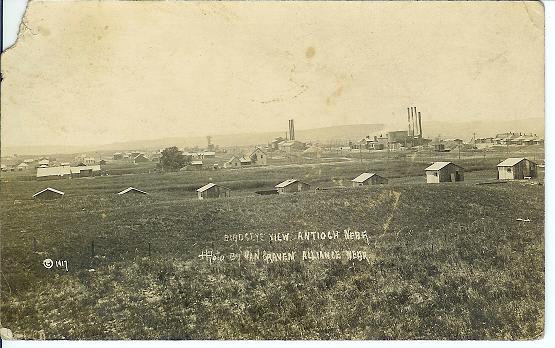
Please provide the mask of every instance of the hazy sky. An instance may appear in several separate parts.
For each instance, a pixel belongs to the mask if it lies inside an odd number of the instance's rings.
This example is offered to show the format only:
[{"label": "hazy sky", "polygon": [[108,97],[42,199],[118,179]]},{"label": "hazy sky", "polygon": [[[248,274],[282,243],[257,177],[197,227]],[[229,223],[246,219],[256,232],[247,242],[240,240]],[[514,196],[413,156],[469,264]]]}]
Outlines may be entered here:
[{"label": "hazy sky", "polygon": [[31,1],[18,42],[2,55],[1,146],[54,144],[85,145],[165,137],[263,131],[286,131],[288,118],[293,118],[298,129],[357,123],[406,124],[406,106],[418,105],[424,120],[449,121],[518,119],[543,116],[544,85],[543,56],[543,8],[539,2],[408,2],[374,3],[241,2],[225,3],[154,2],[51,2]]}]

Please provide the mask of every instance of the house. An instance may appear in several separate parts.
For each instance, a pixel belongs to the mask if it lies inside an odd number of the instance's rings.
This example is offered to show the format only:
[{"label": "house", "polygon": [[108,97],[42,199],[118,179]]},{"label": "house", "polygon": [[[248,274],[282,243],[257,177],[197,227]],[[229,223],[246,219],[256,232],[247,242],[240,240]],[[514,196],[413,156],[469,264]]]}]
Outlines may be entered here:
[{"label": "house", "polygon": [[44,165],[48,166],[50,163],[51,162],[47,159],[45,158],[43,158],[39,160],[38,164],[39,166]]},{"label": "house", "polygon": [[200,200],[208,198],[216,198],[229,197],[230,195],[230,189],[226,187],[212,183],[210,183],[198,189],[197,190],[198,199]]},{"label": "house", "polygon": [[427,183],[453,182],[464,181],[464,169],[461,167],[451,162],[436,162],[431,165],[425,169],[427,181]]},{"label": "house", "polygon": [[373,173],[363,173],[358,176],[352,180],[352,183],[353,187],[366,186],[366,185],[387,184],[389,180],[377,174]]},{"label": "house", "polygon": [[279,194],[298,192],[310,190],[310,185],[296,179],[289,179],[282,182],[275,186]]},{"label": "house", "polygon": [[149,162],[149,160],[144,154],[140,154],[134,157],[133,158],[134,164],[141,163]]},{"label": "house", "polygon": [[241,166],[248,166],[252,164],[252,163],[251,159],[244,156],[243,156],[239,159]]},{"label": "house", "polygon": [[240,168],[241,166],[241,162],[239,157],[237,156],[233,156],[231,159],[224,163],[224,168]]},{"label": "house", "polygon": [[71,178],[71,168],[68,166],[58,166],[56,167],[41,167],[37,168],[36,179],[39,180],[49,180],[56,179]]},{"label": "house", "polygon": [[497,165],[498,173],[498,179],[505,180],[518,180],[523,179],[528,177],[533,178],[537,177],[537,167],[536,163],[525,158],[508,158]]},{"label": "house", "polygon": [[99,162],[100,165],[106,165],[107,161],[103,159],[102,158]]},{"label": "house", "polygon": [[23,162],[27,164],[30,164],[34,162],[36,160],[32,159],[25,159]]},{"label": "house", "polygon": [[90,177],[95,176],[100,174],[101,170],[100,165],[95,165],[91,166],[84,166],[70,167],[71,172],[71,176],[72,178],[85,177]]},{"label": "house", "polygon": [[21,163],[17,166],[17,170],[20,171],[22,171],[27,170],[29,166],[25,163]]},{"label": "house", "polygon": [[122,153],[118,152],[117,152],[113,154],[113,160],[123,160],[124,156]]},{"label": "house", "polygon": [[191,161],[190,165],[192,169],[197,170],[202,170],[203,166],[203,161],[199,160],[193,160],[195,161]]},{"label": "house", "polygon": [[48,188],[42,190],[38,192],[33,195],[33,198],[38,199],[54,199],[63,198],[64,194],[64,192],[48,187]]},{"label": "house", "polygon": [[147,194],[147,192],[137,189],[133,187],[128,187],[128,188],[124,190],[117,193],[119,195],[130,194]]},{"label": "house", "polygon": [[213,151],[207,151],[203,152],[203,158],[215,158],[216,153]]},{"label": "house", "polygon": [[96,161],[95,162],[95,158],[89,157],[87,157],[83,159],[83,163],[87,166],[92,165],[94,165]]},{"label": "house", "polygon": [[267,154],[261,148],[257,147],[251,154],[250,156],[249,156],[252,163],[256,165],[267,165]]}]

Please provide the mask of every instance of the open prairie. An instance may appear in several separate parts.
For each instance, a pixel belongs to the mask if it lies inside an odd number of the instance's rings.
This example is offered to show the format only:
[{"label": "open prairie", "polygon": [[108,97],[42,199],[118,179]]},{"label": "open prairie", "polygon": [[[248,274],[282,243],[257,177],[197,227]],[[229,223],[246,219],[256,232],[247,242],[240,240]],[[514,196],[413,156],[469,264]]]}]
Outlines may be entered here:
[{"label": "open prairie", "polygon": [[[248,169],[121,175],[47,181],[7,180],[1,183],[2,275],[2,325],[10,327],[18,338],[81,339],[232,339],[236,338],[297,339],[533,339],[543,333],[544,275],[544,193],[541,172],[539,180],[484,184],[494,182],[500,155],[489,158],[464,158],[458,161],[466,170],[464,183],[426,184],[423,169],[429,164],[425,158],[384,158],[271,166]],[[268,189],[289,176],[301,179],[313,185],[311,191],[285,195],[257,196],[254,191]],[[390,178],[389,184],[364,188],[350,188],[350,179],[368,169]],[[216,182],[232,189],[232,197],[198,201],[195,190],[208,182]],[[63,200],[35,201],[30,196],[47,185],[65,192]],[[114,194],[130,185],[147,191],[149,195],[121,196]],[[46,258],[68,262],[46,269],[42,262]]]}]

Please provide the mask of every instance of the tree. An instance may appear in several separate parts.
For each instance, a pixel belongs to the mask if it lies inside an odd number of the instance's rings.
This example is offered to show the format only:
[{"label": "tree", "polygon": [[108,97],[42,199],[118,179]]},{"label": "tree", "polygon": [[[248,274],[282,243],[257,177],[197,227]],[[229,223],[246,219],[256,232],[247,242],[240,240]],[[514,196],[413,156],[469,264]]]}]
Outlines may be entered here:
[{"label": "tree", "polygon": [[160,163],[162,169],[169,171],[174,171],[178,170],[183,167],[189,163],[189,158],[182,153],[178,148],[174,146],[175,147],[170,147],[163,150],[161,154]]}]

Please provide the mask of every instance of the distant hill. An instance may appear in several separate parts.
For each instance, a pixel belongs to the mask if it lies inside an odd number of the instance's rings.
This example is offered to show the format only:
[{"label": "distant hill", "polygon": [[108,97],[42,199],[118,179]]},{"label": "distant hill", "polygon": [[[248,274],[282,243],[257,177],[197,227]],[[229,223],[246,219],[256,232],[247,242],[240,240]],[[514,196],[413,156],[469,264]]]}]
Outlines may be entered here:
[{"label": "distant hill", "polygon": [[[423,132],[425,138],[433,138],[440,135],[444,138],[452,138],[456,137],[466,140],[470,140],[475,132],[477,137],[495,136],[496,133],[511,132],[535,133],[539,136],[544,136],[544,118],[529,118],[520,120],[492,121],[443,122],[423,120]],[[57,145],[2,147],[2,157],[14,153],[21,155],[62,154],[98,151],[115,151],[120,150],[164,148],[170,146],[176,146],[180,147],[195,146],[204,147],[206,143],[206,137],[194,136],[196,137],[177,137],[114,143],[102,145],[80,146],[71,146]],[[296,129],[296,139],[301,141],[327,143],[346,144],[349,140],[356,141],[367,135],[385,134],[387,130],[406,129],[401,126],[378,124],[355,124],[309,129]],[[274,138],[280,136],[285,137],[285,131],[281,132],[258,132],[238,134],[216,135],[212,136],[212,142],[220,146],[243,146],[261,144],[266,144]]]},{"label": "distant hill", "polygon": [[[24,146],[8,147],[2,148],[2,156],[15,153],[21,155],[59,154],[97,151],[143,149],[158,148],[162,148],[170,146],[186,147],[187,146],[197,146],[202,147],[206,146],[206,137],[197,137],[177,137],[114,143],[105,145],[87,146],[64,146],[56,145],[34,146]],[[346,142],[359,139],[367,135],[384,130],[385,126],[382,124],[359,124],[355,125],[347,125],[301,130],[303,129],[296,130],[296,139],[303,141],[334,142],[338,141],[342,142]],[[273,139],[279,136],[285,137],[285,131],[283,132],[267,132],[219,135],[212,135],[212,143],[222,146],[241,146],[263,144],[267,144]]]},{"label": "distant hill", "polygon": [[486,120],[482,121],[454,122],[435,122],[433,121],[425,123],[423,119],[423,135],[427,138],[433,138],[440,135],[444,138],[453,138],[457,137],[467,141],[471,139],[474,132],[478,138],[483,137],[494,136],[498,133],[512,132],[533,133],[543,137],[545,130],[543,118],[528,118],[530,119],[498,121],[490,121]]}]

